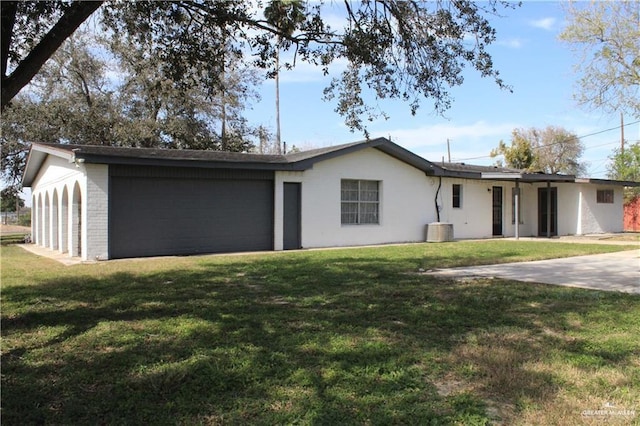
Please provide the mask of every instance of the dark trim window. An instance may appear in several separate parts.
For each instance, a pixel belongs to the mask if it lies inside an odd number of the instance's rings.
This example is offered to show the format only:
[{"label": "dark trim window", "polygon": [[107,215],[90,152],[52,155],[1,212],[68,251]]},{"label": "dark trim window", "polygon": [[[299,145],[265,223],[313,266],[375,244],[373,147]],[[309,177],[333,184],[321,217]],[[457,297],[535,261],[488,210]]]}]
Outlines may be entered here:
[{"label": "dark trim window", "polygon": [[452,184],[452,207],[455,208],[461,208],[462,204],[462,185],[460,184]]},{"label": "dark trim window", "polygon": [[601,190],[597,190],[597,203],[606,203],[610,204],[614,203],[614,191],[611,189],[605,189]]},{"label": "dark trim window", "polygon": [[379,182],[367,180],[341,180],[341,224],[346,225],[375,224],[379,224]]}]

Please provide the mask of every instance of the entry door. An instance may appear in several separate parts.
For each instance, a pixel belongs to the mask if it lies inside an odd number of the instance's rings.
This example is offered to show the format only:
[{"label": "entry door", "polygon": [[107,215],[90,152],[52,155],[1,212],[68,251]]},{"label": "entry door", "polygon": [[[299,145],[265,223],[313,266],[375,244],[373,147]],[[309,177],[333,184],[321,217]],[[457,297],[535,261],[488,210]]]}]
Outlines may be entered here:
[{"label": "entry door", "polygon": [[286,250],[297,249],[301,248],[301,183],[284,183],[284,215],[283,238],[283,248]]},{"label": "entry door", "polygon": [[557,188],[538,188],[538,224],[539,236],[547,236],[547,230],[549,224],[549,235],[553,236],[557,235]]},{"label": "entry door", "polygon": [[503,236],[503,194],[502,187],[495,186],[492,188],[493,200],[493,215],[492,213],[493,221],[493,229],[492,236]]}]

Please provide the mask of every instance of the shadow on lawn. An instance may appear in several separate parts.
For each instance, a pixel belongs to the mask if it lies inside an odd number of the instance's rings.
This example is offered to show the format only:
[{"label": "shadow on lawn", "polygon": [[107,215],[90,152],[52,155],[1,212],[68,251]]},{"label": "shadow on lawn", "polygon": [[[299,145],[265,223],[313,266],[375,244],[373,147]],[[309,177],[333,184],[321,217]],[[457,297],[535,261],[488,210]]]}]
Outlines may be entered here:
[{"label": "shadow on lawn", "polygon": [[[547,347],[571,351],[581,344],[565,339],[563,332],[572,328],[565,318],[566,312],[586,313],[598,298],[616,299],[623,296],[498,281],[452,282],[407,273],[407,267],[384,258],[348,257],[344,253],[332,255],[270,256],[231,262],[202,261],[189,270],[169,270],[144,274],[120,272],[101,278],[52,279],[39,285],[3,288],[5,303],[29,306],[21,313],[3,313],[2,330],[11,347],[3,355],[3,420],[5,424],[52,423],[116,423],[139,424],[211,423],[416,424],[481,423],[489,418],[481,396],[465,391],[439,392],[436,382],[452,373],[475,382],[475,388],[516,405],[521,396],[540,403],[554,399],[557,384],[553,375],[524,368],[525,362],[547,357]],[[617,362],[627,362],[633,353],[617,353]],[[486,342],[499,343],[494,351]]]}]

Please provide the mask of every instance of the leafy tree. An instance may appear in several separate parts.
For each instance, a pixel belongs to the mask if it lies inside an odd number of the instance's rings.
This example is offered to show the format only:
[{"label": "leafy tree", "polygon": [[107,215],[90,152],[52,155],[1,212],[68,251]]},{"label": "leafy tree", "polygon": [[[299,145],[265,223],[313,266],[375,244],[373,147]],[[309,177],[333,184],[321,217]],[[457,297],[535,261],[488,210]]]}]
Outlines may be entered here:
[{"label": "leafy tree", "polygon": [[21,208],[24,207],[24,200],[20,197],[20,193],[13,188],[9,187],[3,189],[0,193],[0,198],[2,198],[2,212],[15,212],[17,207]]},{"label": "leafy tree", "polygon": [[570,2],[567,11],[567,26],[560,35],[560,39],[570,44],[575,51],[579,53],[579,60],[575,67],[580,76],[576,98],[581,105],[602,109],[608,112],[627,111],[636,117],[640,117],[640,45],[640,1]]},{"label": "leafy tree", "polygon": [[8,224],[8,212],[19,212],[19,210],[25,206],[24,201],[20,196],[19,191],[14,187],[5,187],[0,193],[1,211],[5,213],[4,220],[4,224]]},{"label": "leafy tree", "polygon": [[[498,147],[491,151],[491,157],[503,156],[505,162],[507,167],[519,169],[529,169],[534,164],[535,156],[530,142],[521,135],[517,129],[512,132],[511,146],[507,146],[503,141],[500,141]],[[498,159],[497,166],[503,166],[502,161]]]},{"label": "leafy tree", "polygon": [[[607,168],[609,179],[637,182],[640,182],[640,141],[625,147],[624,151],[619,148],[614,149],[613,154],[609,157],[610,161]],[[640,196],[640,187],[630,187],[625,189],[625,200],[629,201],[634,198]]]},{"label": "leafy tree", "polygon": [[[257,79],[251,71],[229,59],[223,81],[224,93],[216,93],[217,85],[204,94],[201,89],[206,85],[184,86],[164,76],[161,62],[147,54],[143,47],[118,41],[105,44],[87,33],[76,32],[51,58],[32,82],[29,96],[19,95],[3,113],[2,128],[2,169],[4,178],[13,186],[18,187],[30,141],[41,142],[205,149],[223,149],[231,151],[247,151],[253,146],[256,130],[250,127],[242,115],[243,109],[255,94],[250,85]],[[118,63],[117,71],[107,65],[108,52]],[[114,82],[107,77],[115,71],[120,75]],[[103,49],[99,54],[95,52],[97,48]]]},{"label": "leafy tree", "polygon": [[[337,97],[339,111],[352,129],[363,129],[361,115],[374,116],[376,111],[366,106],[362,95],[363,86],[372,89],[376,98],[398,98],[409,102],[411,112],[415,113],[423,97],[432,100],[436,111],[442,114],[452,103],[448,88],[462,84],[462,70],[468,65],[484,76],[492,79],[502,88],[506,88],[486,49],[496,38],[487,16],[497,16],[502,7],[512,7],[509,3],[496,0],[484,3],[470,1],[432,2],[397,0],[365,0],[358,2],[345,1],[346,21],[343,28],[330,28],[326,15],[327,7],[321,3],[305,9],[305,19],[289,34],[287,27],[272,26],[250,2],[201,0],[189,2],[107,2],[102,7],[102,22],[115,38],[134,37],[141,46],[148,46],[150,55],[162,59],[163,75],[185,86],[191,86],[207,78],[211,85],[219,82],[220,73],[216,71],[216,58],[222,58],[232,42],[234,51],[247,62],[250,53],[253,65],[274,72],[276,51],[280,46],[279,40],[287,40],[299,59],[320,66],[326,71],[332,62],[341,58],[349,63],[348,70],[327,89],[327,98]],[[66,1],[2,2],[2,110],[29,81],[67,37],[100,6],[101,2]]]},{"label": "leafy tree", "polygon": [[584,149],[580,139],[574,134],[560,127],[554,126],[548,126],[543,129],[532,128],[526,129],[514,129],[512,133],[511,146],[508,147],[501,141],[498,147],[491,152],[492,158],[502,154],[508,167],[527,169],[531,171],[540,171],[552,174],[558,173],[580,175],[585,172],[586,166],[579,161]]},{"label": "leafy tree", "polygon": [[11,187],[6,187],[0,192],[1,206],[1,210],[4,212],[16,212],[18,208],[22,208],[25,206],[24,201],[20,196],[19,192],[15,188]]},{"label": "leafy tree", "polygon": [[529,129],[528,136],[535,154],[534,169],[544,171],[547,173],[560,173],[580,176],[585,174],[586,170],[586,165],[580,162],[580,158],[583,154],[584,148],[582,143],[575,133],[570,132],[558,126],[548,126],[543,129]]},{"label": "leafy tree", "polygon": [[[237,56],[230,48],[221,53],[224,57],[208,72],[193,76],[195,84],[187,85],[175,80],[168,74],[163,61],[152,53],[156,42],[152,40],[145,45],[139,44],[135,38],[127,37],[109,42],[109,48],[118,61],[123,83],[118,89],[120,103],[125,117],[134,123],[147,123],[139,129],[141,133],[131,132],[120,137],[119,144],[129,146],[164,146],[172,148],[199,149],[211,149],[231,151],[248,151],[253,145],[251,139],[255,133],[241,113],[258,94],[251,88],[258,82],[255,72],[239,63]],[[192,71],[188,64],[184,63],[185,70]]]}]

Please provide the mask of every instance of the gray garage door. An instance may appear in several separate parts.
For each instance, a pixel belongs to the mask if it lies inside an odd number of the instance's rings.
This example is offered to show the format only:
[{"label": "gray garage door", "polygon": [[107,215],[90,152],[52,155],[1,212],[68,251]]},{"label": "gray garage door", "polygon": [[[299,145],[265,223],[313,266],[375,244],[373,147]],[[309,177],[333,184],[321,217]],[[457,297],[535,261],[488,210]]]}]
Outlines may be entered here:
[{"label": "gray garage door", "polygon": [[273,250],[273,173],[261,171],[246,171],[170,168],[110,166],[110,205],[109,242],[111,258],[263,250]]}]

